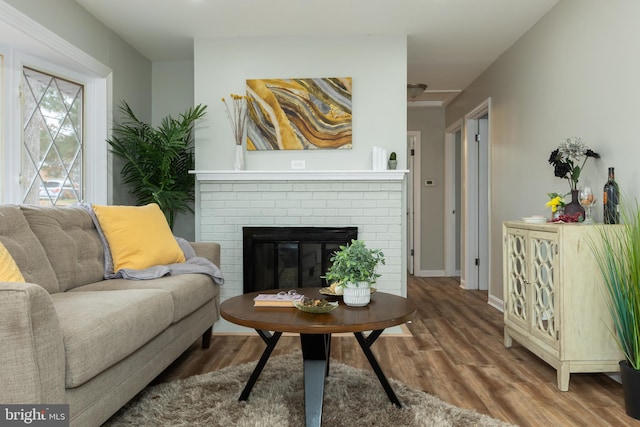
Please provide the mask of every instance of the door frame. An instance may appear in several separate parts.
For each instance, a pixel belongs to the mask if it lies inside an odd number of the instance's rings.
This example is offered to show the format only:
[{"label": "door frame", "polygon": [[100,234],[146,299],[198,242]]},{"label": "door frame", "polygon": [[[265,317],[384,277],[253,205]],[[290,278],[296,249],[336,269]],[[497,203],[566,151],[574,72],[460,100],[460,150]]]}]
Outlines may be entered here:
[{"label": "door frame", "polygon": [[459,119],[451,125],[445,129],[445,144],[444,151],[445,173],[444,190],[445,194],[444,205],[444,245],[445,251],[444,256],[445,272],[445,276],[451,277],[461,274],[456,269],[456,252],[460,252],[460,242],[456,242],[456,216],[461,214],[461,206],[456,206],[456,199],[457,171],[459,167],[456,163],[456,133],[460,132],[461,136],[461,141],[459,149],[462,149],[463,120]]},{"label": "door frame", "polygon": [[[491,167],[491,98],[488,98],[464,116],[464,123],[462,161],[462,219],[461,217],[463,247],[461,261],[461,275],[460,286],[465,289],[475,289],[488,290],[488,286],[491,276],[491,223],[490,219],[491,193],[490,171]],[[486,245],[489,249],[486,253],[486,260],[481,260],[487,264],[487,281],[480,286],[477,275],[478,269],[475,263],[476,258],[479,258],[478,251],[480,233],[477,215],[473,213],[478,211],[478,186],[477,177],[479,172],[486,174],[487,187],[486,222]],[[487,115],[487,165],[478,170],[478,160],[479,156],[478,145],[475,140],[475,134],[479,119]]]},{"label": "door frame", "polygon": [[[421,276],[421,264],[420,260],[421,248],[421,224],[420,220],[421,216],[421,154],[421,131],[407,131],[407,167],[409,171],[407,182],[407,188],[411,187],[413,196],[410,201],[407,196],[407,216],[411,217],[408,210],[413,209],[412,233],[413,247],[414,252],[413,259],[413,270],[412,274],[416,276]],[[409,152],[410,148],[409,141],[411,137],[415,138],[413,162],[410,162]],[[409,259],[411,255],[407,247],[407,266],[409,266]],[[409,219],[408,217],[407,226],[407,234],[409,237]],[[410,194],[408,190],[406,194]]]}]

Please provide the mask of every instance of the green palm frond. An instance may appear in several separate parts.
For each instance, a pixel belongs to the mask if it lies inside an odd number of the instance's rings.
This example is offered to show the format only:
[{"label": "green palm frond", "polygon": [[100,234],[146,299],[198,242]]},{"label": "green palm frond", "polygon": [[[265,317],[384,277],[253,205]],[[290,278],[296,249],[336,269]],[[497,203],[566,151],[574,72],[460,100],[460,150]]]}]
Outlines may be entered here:
[{"label": "green palm frond", "polygon": [[193,201],[195,196],[195,177],[188,172],[195,167],[194,142],[194,123],[206,114],[206,106],[199,105],[184,112],[176,119],[169,116],[162,119],[157,129],[139,120],[127,103],[123,101],[120,110],[123,117],[120,123],[113,126],[111,139],[106,140],[113,153],[125,161],[121,171],[123,182],[129,186],[129,192],[135,197],[138,204],[157,203],[165,214],[170,226],[173,227],[175,215],[180,212],[193,212],[188,203]]}]

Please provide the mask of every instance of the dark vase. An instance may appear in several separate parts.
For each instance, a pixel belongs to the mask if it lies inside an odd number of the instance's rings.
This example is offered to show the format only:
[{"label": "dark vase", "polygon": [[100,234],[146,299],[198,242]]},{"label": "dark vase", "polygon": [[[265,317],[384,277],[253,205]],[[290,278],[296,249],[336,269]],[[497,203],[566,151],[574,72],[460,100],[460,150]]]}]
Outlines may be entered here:
[{"label": "dark vase", "polygon": [[636,370],[629,364],[627,360],[623,360],[619,362],[625,405],[626,414],[635,419],[640,419],[640,371]]},{"label": "dark vase", "polygon": [[571,202],[567,203],[564,208],[564,213],[567,215],[574,215],[577,213],[581,214],[583,220],[585,216],[585,212],[584,208],[580,205],[579,200],[579,190],[571,190]]}]

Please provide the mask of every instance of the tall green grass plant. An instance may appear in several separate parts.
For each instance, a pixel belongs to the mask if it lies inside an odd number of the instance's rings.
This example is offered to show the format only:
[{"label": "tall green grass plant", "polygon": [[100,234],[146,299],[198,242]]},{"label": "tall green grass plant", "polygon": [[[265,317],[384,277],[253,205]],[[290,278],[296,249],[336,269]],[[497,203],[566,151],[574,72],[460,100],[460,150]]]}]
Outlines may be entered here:
[{"label": "tall green grass plant", "polygon": [[622,210],[623,225],[608,225],[600,227],[599,240],[590,242],[599,268],[605,283],[608,296],[608,307],[612,317],[615,336],[630,365],[636,370],[640,370],[640,208],[636,200],[634,209]]}]

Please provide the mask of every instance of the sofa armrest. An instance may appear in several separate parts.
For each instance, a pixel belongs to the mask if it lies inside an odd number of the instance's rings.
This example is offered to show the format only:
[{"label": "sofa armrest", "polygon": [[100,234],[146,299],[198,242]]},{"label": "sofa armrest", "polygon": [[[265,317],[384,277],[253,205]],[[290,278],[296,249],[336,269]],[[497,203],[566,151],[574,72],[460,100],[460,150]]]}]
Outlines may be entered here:
[{"label": "sofa armrest", "polygon": [[220,244],[212,242],[189,242],[195,252],[197,256],[205,258],[213,262],[216,266],[220,267]]},{"label": "sofa armrest", "polygon": [[33,284],[0,282],[0,344],[0,360],[2,364],[0,371],[0,402],[7,404],[29,404],[33,403],[50,404],[65,403],[65,359],[63,339],[57,315],[50,295],[43,287]]}]

